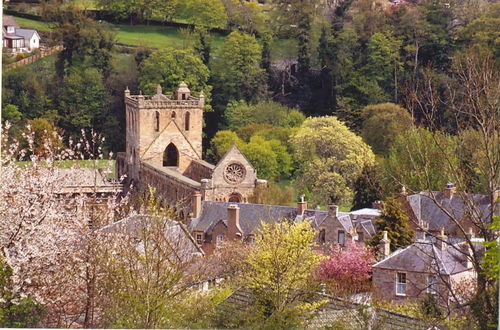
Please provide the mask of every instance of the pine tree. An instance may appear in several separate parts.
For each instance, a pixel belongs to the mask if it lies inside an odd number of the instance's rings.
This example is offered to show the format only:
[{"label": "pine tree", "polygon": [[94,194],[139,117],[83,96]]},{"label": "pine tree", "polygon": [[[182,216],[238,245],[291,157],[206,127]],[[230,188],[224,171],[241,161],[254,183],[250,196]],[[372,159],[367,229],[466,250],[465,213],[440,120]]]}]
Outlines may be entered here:
[{"label": "pine tree", "polygon": [[389,199],[384,202],[384,206],[382,210],[382,216],[376,220],[376,226],[378,230],[377,234],[371,237],[369,244],[377,248],[382,237],[382,232],[387,230],[390,243],[390,247],[391,251],[395,251],[396,249],[404,247],[412,243],[413,232],[409,226],[409,218],[402,208],[400,201],[397,199]]},{"label": "pine tree", "polygon": [[376,166],[365,166],[362,171],[361,175],[356,181],[354,185],[355,194],[354,196],[352,210],[355,210],[363,208],[368,208],[372,207],[372,203],[382,199],[382,189],[379,176],[378,175]]}]

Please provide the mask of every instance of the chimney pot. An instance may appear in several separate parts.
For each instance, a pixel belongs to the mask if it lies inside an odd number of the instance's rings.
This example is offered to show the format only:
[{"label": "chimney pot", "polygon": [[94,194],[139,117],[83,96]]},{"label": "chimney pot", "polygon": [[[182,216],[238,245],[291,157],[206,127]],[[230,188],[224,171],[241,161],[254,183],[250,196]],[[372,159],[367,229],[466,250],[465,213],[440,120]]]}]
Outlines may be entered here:
[{"label": "chimney pot", "polygon": [[450,182],[448,182],[445,187],[444,192],[444,197],[448,199],[450,199],[452,198],[454,193],[456,192],[456,188],[454,184]]},{"label": "chimney pot", "polygon": [[308,206],[307,202],[305,200],[304,195],[301,195],[300,200],[297,204],[297,213],[299,216],[304,214],[304,212],[307,208]]},{"label": "chimney pot", "polygon": [[328,205],[328,215],[333,217],[337,217],[338,215],[338,206],[336,205],[330,204],[332,205]]},{"label": "chimney pot", "polygon": [[383,231],[383,237],[379,244],[380,253],[382,257],[383,258],[387,257],[390,253],[390,241],[388,238],[388,233],[387,231]]},{"label": "chimney pot", "polygon": [[198,190],[193,193],[192,200],[193,216],[194,218],[198,218],[200,214],[201,210],[201,194]]},{"label": "chimney pot", "polygon": [[437,244],[436,244],[439,249],[443,251],[446,249],[447,245],[447,241],[448,237],[446,236],[444,231],[444,227],[443,226],[440,230],[440,233],[438,237],[437,238]]}]

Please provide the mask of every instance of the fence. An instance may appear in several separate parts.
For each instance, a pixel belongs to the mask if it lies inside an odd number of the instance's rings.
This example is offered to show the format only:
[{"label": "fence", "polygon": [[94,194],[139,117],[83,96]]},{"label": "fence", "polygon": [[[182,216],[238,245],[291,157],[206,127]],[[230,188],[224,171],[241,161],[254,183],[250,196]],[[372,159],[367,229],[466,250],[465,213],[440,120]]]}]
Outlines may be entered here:
[{"label": "fence", "polygon": [[3,72],[6,72],[19,67],[32,63],[42,58],[53,54],[62,50],[64,46],[60,45],[58,46],[53,47],[46,49],[42,50],[41,49],[39,54],[28,57],[11,64],[7,65],[3,67]]}]

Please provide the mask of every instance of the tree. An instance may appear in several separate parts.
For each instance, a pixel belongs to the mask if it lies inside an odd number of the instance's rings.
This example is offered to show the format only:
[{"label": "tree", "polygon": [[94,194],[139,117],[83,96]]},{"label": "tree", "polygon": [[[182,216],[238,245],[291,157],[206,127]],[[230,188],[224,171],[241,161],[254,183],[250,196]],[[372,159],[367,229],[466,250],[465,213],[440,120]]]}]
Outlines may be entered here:
[{"label": "tree", "polygon": [[136,20],[149,22],[153,15],[160,17],[167,21],[171,20],[175,12],[178,0],[100,0],[97,1],[98,6],[113,13],[118,18],[124,19],[129,17],[131,25]]},{"label": "tree", "polygon": [[214,157],[217,162],[221,159],[232,146],[232,145],[236,145],[242,148],[243,143],[236,133],[228,130],[222,130],[218,131],[211,141],[211,149]]},{"label": "tree", "polygon": [[[454,183],[458,193],[456,197],[464,201],[465,212],[476,231],[486,242],[493,242],[498,238],[498,234],[491,227],[495,213],[497,190],[500,185],[500,130],[499,108],[500,91],[498,87],[500,83],[500,73],[498,61],[491,52],[483,48],[473,47],[463,52],[456,54],[453,60],[452,71],[452,80],[447,84],[446,89],[450,96],[447,100],[458,136],[471,129],[477,130],[478,134],[476,145],[477,152],[482,154],[480,163],[470,162],[466,171],[462,168],[464,162],[455,162],[456,153],[449,154],[445,142],[437,139],[436,143],[441,151],[440,155],[443,159],[441,173],[445,173],[450,181]],[[493,291],[498,289],[498,281],[493,278],[489,278],[483,267],[482,259],[474,245],[457,215],[448,213],[449,219],[464,239],[464,243],[473,253],[459,252],[470,259],[477,274],[475,296],[470,301],[472,313],[479,328],[486,328],[498,321],[498,296]],[[480,206],[476,203],[468,185],[470,181],[468,175],[471,170],[475,171],[487,187],[485,193],[489,198],[490,206],[488,212],[484,214],[479,210]],[[434,122],[436,108],[426,108],[424,113],[429,122]],[[430,198],[443,212],[446,208],[441,204],[434,194],[430,194]],[[426,189],[430,189],[430,178],[427,172],[422,171]],[[467,139],[459,139],[457,149],[466,148]],[[427,166],[428,160],[419,166],[417,162],[411,162],[416,167],[421,168]],[[421,99],[428,99],[433,93],[420,94]]]},{"label": "tree", "polygon": [[254,101],[259,100],[267,91],[265,72],[260,66],[262,54],[262,48],[254,36],[244,33],[238,31],[234,31],[229,34],[220,48],[217,57],[214,61],[212,70],[217,88],[217,103],[224,106],[231,100],[237,100]]},{"label": "tree", "polygon": [[402,43],[391,35],[380,33],[374,33],[367,44],[368,52],[368,61],[365,67],[366,72],[370,78],[375,80],[384,90],[389,96],[392,92],[394,102],[397,102],[398,98],[398,83],[397,78],[402,68],[402,64],[400,60],[400,50]]},{"label": "tree", "polygon": [[228,22],[228,18],[223,4],[221,0],[188,0],[184,1],[180,1],[177,10],[176,17],[185,20],[189,23],[206,28],[225,28]]},{"label": "tree", "polygon": [[102,23],[97,23],[87,16],[86,12],[75,6],[71,5],[62,5],[60,0],[44,4],[44,18],[53,25],[52,28],[54,41],[60,43],[64,46],[63,50],[59,53],[56,63],[56,69],[57,75],[61,78],[67,74],[67,70],[74,64],[89,66],[96,68],[107,78],[111,70],[110,61],[111,63],[112,52],[115,42],[115,34]]},{"label": "tree", "polygon": [[253,124],[268,124],[279,127],[286,127],[286,128],[299,126],[305,119],[305,117],[299,110],[287,107],[275,102],[269,101],[260,102],[256,104],[248,104],[243,101],[237,103],[233,102],[229,104],[225,112],[225,116],[230,129],[234,129]]},{"label": "tree", "polygon": [[424,128],[414,128],[406,131],[403,135],[396,137],[393,148],[390,149],[388,156],[385,160],[385,176],[387,181],[395,187],[405,186],[408,191],[421,191],[427,188],[435,191],[440,190],[450,181],[451,174],[449,166],[456,167],[461,163],[456,153],[457,147],[457,141],[456,137],[446,134],[440,131],[432,132]]},{"label": "tree", "polygon": [[[67,196],[63,190],[77,182],[88,181],[88,172],[74,168],[70,171],[62,169],[57,166],[56,160],[81,159],[83,155],[92,152],[99,158],[98,138],[94,135],[88,139],[84,139],[72,149],[61,148],[46,140],[43,144],[45,158],[33,154],[33,134],[27,134],[28,148],[22,151],[16,141],[9,143],[6,139],[6,130],[2,128],[2,189],[0,189],[0,247],[3,259],[12,270],[12,283],[15,295],[31,297],[38,304],[43,304],[45,313],[41,325],[48,327],[69,327],[83,320],[83,327],[93,327],[98,324],[103,298],[97,284],[102,273],[98,249],[102,244],[92,226],[97,226],[98,218],[103,221],[102,214],[113,215],[117,205],[113,197],[108,201],[110,209],[105,206],[102,213],[91,206],[96,200],[75,192]],[[26,153],[31,154],[30,161],[21,166],[18,162]],[[96,169],[93,174],[98,175]]]},{"label": "tree", "polygon": [[364,166],[373,164],[374,156],[369,146],[364,143],[361,138],[353,133],[343,124],[334,117],[307,118],[301,127],[291,139],[295,159],[300,163],[301,181],[313,193],[316,203],[337,203],[350,200],[354,183],[361,173]]},{"label": "tree", "polygon": [[363,122],[361,134],[364,139],[372,148],[375,153],[385,155],[389,152],[389,149],[395,145],[396,138],[408,130],[412,125],[412,118],[406,110],[400,106],[392,103],[382,103],[384,104],[371,105],[363,108],[362,113]]},{"label": "tree", "polygon": [[79,133],[81,129],[89,129],[93,127],[99,127],[103,122],[106,116],[104,109],[107,97],[107,95],[101,72],[94,68],[85,68],[73,66],[69,71],[64,80],[64,83],[59,100],[59,104],[61,119],[61,126],[65,129],[67,133],[74,135]]},{"label": "tree", "polygon": [[2,112],[2,120],[4,121],[8,121],[12,123],[15,123],[22,119],[22,115],[17,106],[12,104],[8,104],[3,107]]},{"label": "tree", "polygon": [[12,268],[0,258],[0,286],[1,284],[0,296],[2,300],[0,304],[0,326],[8,328],[10,327],[19,328],[38,327],[43,316],[43,306],[30,297],[23,297],[14,290],[12,278],[13,275]]},{"label": "tree", "polygon": [[198,37],[197,42],[194,47],[195,51],[198,53],[204,64],[208,67],[210,59],[211,45],[210,39],[210,35],[207,29],[205,28],[195,28],[195,33],[196,33]]},{"label": "tree", "polygon": [[259,177],[270,180],[275,179],[279,176],[283,177],[287,177],[291,168],[291,158],[286,149],[278,140],[272,140],[268,141],[263,138],[258,136],[255,136],[250,139],[249,143],[243,145],[242,150],[245,156],[256,169]]},{"label": "tree", "polygon": [[319,266],[317,271],[317,275],[320,280],[329,283],[334,294],[351,293],[359,292],[366,286],[367,282],[370,277],[371,267],[375,260],[373,251],[360,244],[350,243],[345,249],[336,244],[327,259],[322,261]]},{"label": "tree", "polygon": [[252,290],[254,299],[252,311],[255,323],[247,324],[246,326],[258,325],[262,327],[281,328],[288,328],[303,325],[303,317],[315,311],[321,304],[306,302],[315,293],[318,287],[313,277],[313,271],[318,265],[322,258],[313,250],[315,233],[307,221],[296,224],[291,224],[285,221],[273,224],[262,223],[262,229],[256,237],[256,248],[250,251],[246,263],[246,270],[241,279],[243,286]]},{"label": "tree", "polygon": [[175,218],[172,209],[161,210],[155,205],[155,201],[150,199],[147,206],[149,216],[135,217],[133,227],[124,226],[115,232],[108,233],[109,251],[113,251],[107,255],[107,286],[110,301],[106,307],[105,318],[111,327],[146,328],[171,327],[175,318],[176,304],[180,302],[191,284],[188,275],[190,270],[195,271],[190,267],[196,259],[197,250],[180,225],[170,219]]},{"label": "tree", "polygon": [[209,105],[211,88],[208,84],[209,72],[208,68],[204,65],[201,58],[189,50],[177,49],[173,49],[169,48],[156,51],[142,61],[139,67],[139,86],[141,90],[147,94],[151,94],[155,92],[158,84],[162,85],[164,93],[175,92],[180,82],[185,82],[194,94],[203,91],[206,97],[207,101],[206,109],[210,109]]},{"label": "tree", "polygon": [[390,247],[391,251],[395,251],[397,249],[402,248],[412,243],[413,239],[413,232],[409,226],[409,217],[402,208],[401,202],[395,198],[384,201],[384,205],[382,211],[382,216],[376,220],[377,232],[370,240],[369,244],[375,248],[379,246],[383,231],[387,231],[390,242]]},{"label": "tree", "polygon": [[363,169],[361,174],[356,181],[354,185],[354,196],[351,210],[356,210],[364,208],[371,208],[373,203],[374,202],[382,200],[383,194],[381,181],[380,174],[381,169],[377,165],[373,166],[365,166]]}]

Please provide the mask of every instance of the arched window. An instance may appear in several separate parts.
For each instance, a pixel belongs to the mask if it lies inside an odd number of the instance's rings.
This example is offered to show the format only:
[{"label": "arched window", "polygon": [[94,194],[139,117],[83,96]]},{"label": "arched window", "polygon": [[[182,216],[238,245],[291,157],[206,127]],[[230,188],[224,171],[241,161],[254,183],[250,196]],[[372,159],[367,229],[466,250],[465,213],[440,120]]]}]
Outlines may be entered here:
[{"label": "arched window", "polygon": [[179,164],[179,153],[177,147],[172,143],[170,143],[166,148],[163,155],[163,166],[173,166],[177,167]]},{"label": "arched window", "polygon": [[175,111],[172,111],[171,116],[172,119],[175,119],[176,118],[176,114]]},{"label": "arched window", "polygon": [[156,111],[155,114],[155,131],[159,131],[160,123],[160,115],[158,111]]},{"label": "arched window", "polygon": [[185,130],[188,131],[189,131],[190,127],[190,114],[188,111],[185,115]]},{"label": "arched window", "polygon": [[237,203],[241,203],[242,201],[242,196],[238,193],[232,193],[229,197],[228,202]]}]

